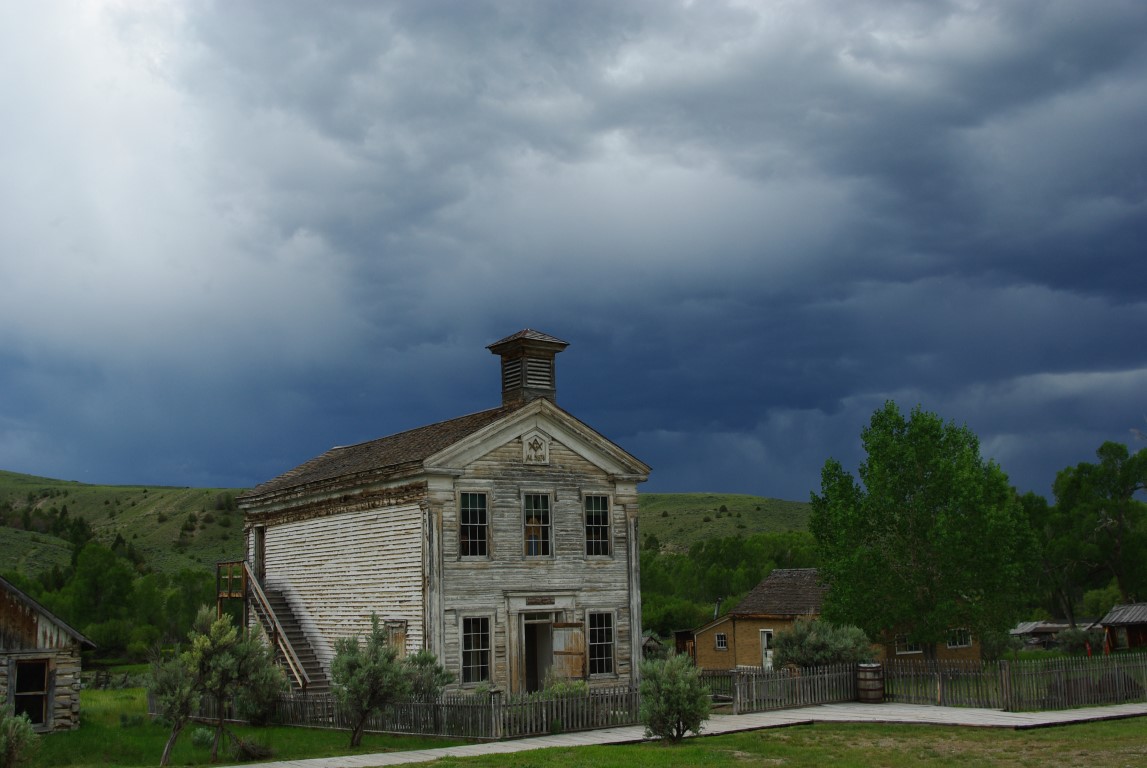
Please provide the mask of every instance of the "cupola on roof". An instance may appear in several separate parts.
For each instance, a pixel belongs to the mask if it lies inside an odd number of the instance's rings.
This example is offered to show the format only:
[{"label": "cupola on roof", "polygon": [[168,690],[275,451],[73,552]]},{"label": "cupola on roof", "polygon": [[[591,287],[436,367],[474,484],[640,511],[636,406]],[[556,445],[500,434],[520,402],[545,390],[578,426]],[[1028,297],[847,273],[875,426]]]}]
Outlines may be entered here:
[{"label": "cupola on roof", "polygon": [[569,343],[533,329],[525,329],[487,346],[491,352],[500,356],[502,363],[502,398],[503,406],[527,402],[539,398],[545,398],[556,403],[555,358]]}]

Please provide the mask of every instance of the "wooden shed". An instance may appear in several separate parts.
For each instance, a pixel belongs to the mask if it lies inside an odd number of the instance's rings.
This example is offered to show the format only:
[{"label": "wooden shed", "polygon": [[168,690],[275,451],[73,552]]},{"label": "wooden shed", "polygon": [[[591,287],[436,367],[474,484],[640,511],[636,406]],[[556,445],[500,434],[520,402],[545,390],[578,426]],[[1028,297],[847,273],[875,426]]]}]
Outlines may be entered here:
[{"label": "wooden shed", "polygon": [[636,486],[648,477],[649,467],[556,405],[555,357],[568,343],[529,328],[488,346],[501,360],[502,405],[356,445],[334,448],[241,495],[247,550],[239,589],[229,577],[221,594],[244,595],[253,621],[260,621],[278,647],[299,688],[323,690],[338,639],[367,633],[372,612],[383,622],[392,641],[404,654],[427,648],[454,674],[457,687],[491,687],[513,692],[538,691],[549,677],[586,679],[592,687],[636,683],[641,639]]},{"label": "wooden shed", "polygon": [[1133,650],[1147,648],[1147,602],[1115,605],[1099,623],[1105,630],[1107,650],[1112,651]]},{"label": "wooden shed", "polygon": [[46,732],[77,728],[80,720],[81,649],[95,647],[93,643],[5,579],[0,578],[0,696],[9,711],[27,715],[37,731]]}]

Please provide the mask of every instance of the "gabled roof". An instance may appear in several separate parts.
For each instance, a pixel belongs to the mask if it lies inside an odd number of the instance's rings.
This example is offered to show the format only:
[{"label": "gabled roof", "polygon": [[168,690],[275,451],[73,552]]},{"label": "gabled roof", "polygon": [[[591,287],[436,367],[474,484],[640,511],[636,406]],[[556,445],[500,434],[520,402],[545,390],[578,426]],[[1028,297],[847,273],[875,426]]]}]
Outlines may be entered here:
[{"label": "gabled roof", "polygon": [[82,645],[92,648],[96,648],[95,643],[90,640],[54,614],[33,598],[2,577],[0,577],[0,591],[6,592],[14,600],[34,612],[38,613],[50,623]]},{"label": "gabled roof", "polygon": [[797,569],[775,569],[728,613],[735,615],[803,616],[819,615],[827,588],[820,582],[816,568]]},{"label": "gabled roof", "polygon": [[1113,626],[1147,624],[1147,602],[1131,604],[1115,605],[1098,624],[1104,626]]},{"label": "gabled roof", "polygon": [[241,495],[240,499],[249,499],[307,485],[369,473],[383,473],[400,469],[405,466],[416,466],[425,459],[521,408],[525,404],[516,404],[511,406],[492,409],[444,421],[355,445],[336,447],[268,481]]}]

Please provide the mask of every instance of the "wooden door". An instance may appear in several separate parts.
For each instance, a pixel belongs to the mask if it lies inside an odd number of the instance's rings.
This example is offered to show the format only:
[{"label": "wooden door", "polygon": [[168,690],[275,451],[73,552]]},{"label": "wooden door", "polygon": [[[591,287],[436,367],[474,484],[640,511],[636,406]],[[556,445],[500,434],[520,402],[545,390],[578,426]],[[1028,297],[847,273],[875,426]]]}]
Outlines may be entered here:
[{"label": "wooden door", "polygon": [[554,677],[568,679],[585,679],[586,653],[584,631],[584,625],[579,622],[555,622],[552,626],[553,658],[552,673]]}]

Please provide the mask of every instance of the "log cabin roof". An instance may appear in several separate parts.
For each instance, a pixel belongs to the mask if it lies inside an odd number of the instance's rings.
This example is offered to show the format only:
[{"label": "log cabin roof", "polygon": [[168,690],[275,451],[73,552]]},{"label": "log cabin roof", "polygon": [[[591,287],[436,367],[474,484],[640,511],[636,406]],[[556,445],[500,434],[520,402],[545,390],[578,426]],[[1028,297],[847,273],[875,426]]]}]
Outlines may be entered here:
[{"label": "log cabin roof", "polygon": [[368,473],[376,473],[418,464],[434,454],[521,408],[524,402],[471,414],[354,445],[336,447],[268,481],[241,495],[239,499],[248,499],[302,486]]},{"label": "log cabin roof", "polygon": [[1099,623],[1103,626],[1121,626],[1147,624],[1147,602],[1143,602],[1114,606]]},{"label": "log cabin roof", "polygon": [[[28,620],[34,615],[83,646],[91,648],[97,647],[94,643],[3,577],[0,577],[0,641],[0,648],[7,647],[13,635],[28,635],[43,635]],[[14,607],[20,616],[13,612]],[[40,629],[46,625],[41,622]]]},{"label": "log cabin roof", "polygon": [[731,610],[729,614],[742,615],[797,616],[819,615],[827,588],[819,581],[817,569],[813,568],[797,569],[775,569],[740,602]]}]

